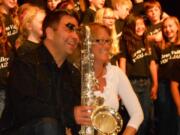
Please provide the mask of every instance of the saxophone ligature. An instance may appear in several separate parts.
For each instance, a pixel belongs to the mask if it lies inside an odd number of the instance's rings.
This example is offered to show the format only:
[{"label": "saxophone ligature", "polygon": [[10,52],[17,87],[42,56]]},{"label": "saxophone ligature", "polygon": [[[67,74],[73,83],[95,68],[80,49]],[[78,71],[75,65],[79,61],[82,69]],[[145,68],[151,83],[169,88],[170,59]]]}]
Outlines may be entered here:
[{"label": "saxophone ligature", "polygon": [[91,41],[91,32],[90,27],[86,25],[87,26],[82,26],[80,31],[81,45],[81,105],[89,106],[93,106],[96,108],[95,109],[92,113],[91,117],[92,125],[90,126],[86,126],[82,125],[79,134],[82,135],[116,135],[122,128],[123,122],[121,117],[120,114],[113,109],[109,107],[105,106],[103,106],[103,98],[94,96],[94,92],[95,86],[98,84],[97,79],[96,79],[93,67],[94,60],[94,56],[92,52],[91,51],[92,42]]}]

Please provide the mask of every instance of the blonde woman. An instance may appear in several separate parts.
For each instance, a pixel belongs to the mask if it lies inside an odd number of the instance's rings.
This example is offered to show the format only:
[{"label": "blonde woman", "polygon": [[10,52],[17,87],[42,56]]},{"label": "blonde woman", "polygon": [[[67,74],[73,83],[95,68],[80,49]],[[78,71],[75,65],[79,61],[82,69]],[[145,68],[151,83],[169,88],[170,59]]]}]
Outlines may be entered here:
[{"label": "blonde woman", "polygon": [[[135,135],[144,117],[140,104],[136,95],[133,90],[131,85],[127,77],[123,71],[118,67],[110,64],[109,61],[109,53],[111,49],[111,45],[112,41],[111,37],[111,33],[110,29],[106,26],[98,23],[93,23],[89,25],[91,32],[92,46],[91,48],[94,55],[94,60],[93,67],[96,79],[98,80],[98,82],[94,90],[94,94],[98,97],[103,97],[104,101],[103,105],[114,109],[117,111],[119,108],[119,97],[120,97],[130,117],[130,118],[125,126],[125,131],[124,129],[122,135]],[[88,111],[93,109],[88,106],[80,106],[75,108],[75,119],[78,124],[87,125],[91,125],[90,114],[92,113]]]},{"label": "blonde woman", "polygon": [[[21,6],[18,13],[19,13],[20,27],[20,34],[17,40],[16,41],[16,45],[17,53],[20,55],[22,55],[31,50],[37,47],[41,40],[42,32],[42,23],[44,19],[45,15],[45,11],[42,9],[38,7],[34,6],[30,4],[25,4]],[[30,11],[32,12],[29,12]]]}]

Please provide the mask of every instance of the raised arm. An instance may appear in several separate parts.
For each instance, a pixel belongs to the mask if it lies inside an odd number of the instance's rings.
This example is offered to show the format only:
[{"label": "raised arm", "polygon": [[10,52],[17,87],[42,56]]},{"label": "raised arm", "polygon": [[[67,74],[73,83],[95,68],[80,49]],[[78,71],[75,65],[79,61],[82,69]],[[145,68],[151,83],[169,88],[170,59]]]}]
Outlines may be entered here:
[{"label": "raised arm", "polygon": [[128,79],[126,75],[121,71],[120,70],[119,82],[119,86],[118,91],[124,105],[127,110],[130,117],[130,120],[129,120],[126,128],[123,134],[124,135],[135,135],[135,134],[137,131],[144,118],[142,109],[138,99]]}]

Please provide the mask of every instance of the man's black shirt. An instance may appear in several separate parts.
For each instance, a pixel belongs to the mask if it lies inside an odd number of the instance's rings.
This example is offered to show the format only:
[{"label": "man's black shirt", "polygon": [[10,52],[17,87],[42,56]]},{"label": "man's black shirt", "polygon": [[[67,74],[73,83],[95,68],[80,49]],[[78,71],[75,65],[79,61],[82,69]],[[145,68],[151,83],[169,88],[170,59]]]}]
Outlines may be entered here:
[{"label": "man's black shirt", "polygon": [[20,57],[16,58],[13,64],[10,74],[10,80],[9,89],[7,94],[12,106],[12,110],[14,115],[15,125],[23,125],[33,120],[40,119],[44,117],[51,117],[57,119],[62,124],[63,128],[67,127],[71,128],[75,133],[76,129],[77,131],[74,119],[74,106],[79,105],[80,103],[80,74],[78,70],[65,60],[63,64],[58,68],[53,58],[49,52],[43,44],[36,49],[29,53]]}]

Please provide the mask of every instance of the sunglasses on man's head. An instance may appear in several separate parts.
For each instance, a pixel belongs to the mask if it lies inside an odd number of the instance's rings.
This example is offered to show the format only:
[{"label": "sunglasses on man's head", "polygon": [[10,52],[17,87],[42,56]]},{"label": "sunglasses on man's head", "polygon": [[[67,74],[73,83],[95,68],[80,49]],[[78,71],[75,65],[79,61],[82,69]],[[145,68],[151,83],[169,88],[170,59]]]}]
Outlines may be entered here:
[{"label": "sunglasses on man's head", "polygon": [[67,23],[66,25],[66,29],[67,27],[69,31],[75,32],[79,33],[80,29],[76,28],[76,26],[75,25],[71,23]]},{"label": "sunglasses on man's head", "polygon": [[74,31],[76,30],[74,29],[76,29],[74,24],[70,23],[67,23],[66,26],[69,30]]}]

